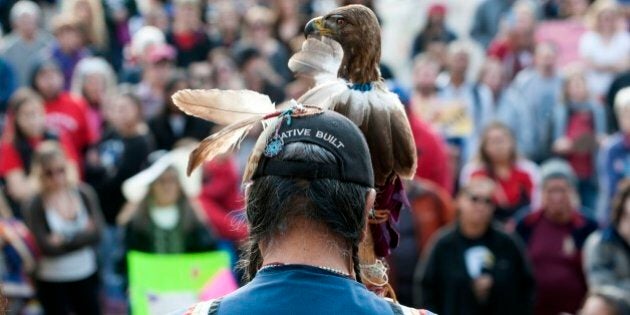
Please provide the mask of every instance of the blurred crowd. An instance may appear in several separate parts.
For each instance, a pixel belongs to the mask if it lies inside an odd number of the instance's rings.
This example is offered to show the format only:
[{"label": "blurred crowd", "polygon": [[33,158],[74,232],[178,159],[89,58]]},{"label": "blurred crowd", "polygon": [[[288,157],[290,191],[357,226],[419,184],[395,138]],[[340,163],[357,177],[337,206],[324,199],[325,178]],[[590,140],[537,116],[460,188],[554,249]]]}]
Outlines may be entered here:
[{"label": "blurred crowd", "polygon": [[[267,95],[276,103],[298,98],[314,84],[309,78],[293,76],[286,64],[304,41],[303,27],[310,18],[349,3],[365,4],[382,17],[395,1],[345,0],[173,0],[9,0],[0,2],[0,247],[0,281],[10,314],[120,314],[128,312],[125,254],[131,250],[164,254],[226,250],[235,253],[247,234],[242,208],[241,175],[256,137],[244,140],[241,151],[215,159],[190,177],[186,176],[187,153],[203,139],[222,127],[181,113],[170,98],[178,89],[251,89]],[[418,14],[425,22],[415,35],[407,59],[410,81],[383,62],[380,74],[406,107],[418,151],[417,177],[405,183],[409,203],[399,222],[400,244],[389,259],[390,280],[403,304],[425,308],[439,314],[630,314],[630,2],[622,0],[477,0],[469,31],[456,33],[447,23],[448,14],[457,1],[430,1]]]}]

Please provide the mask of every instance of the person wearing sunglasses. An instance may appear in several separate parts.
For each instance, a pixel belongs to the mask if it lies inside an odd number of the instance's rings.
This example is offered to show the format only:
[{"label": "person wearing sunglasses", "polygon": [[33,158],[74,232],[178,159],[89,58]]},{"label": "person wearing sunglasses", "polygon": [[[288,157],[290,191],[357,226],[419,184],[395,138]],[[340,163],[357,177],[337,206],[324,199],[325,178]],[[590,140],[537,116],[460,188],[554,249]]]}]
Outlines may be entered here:
[{"label": "person wearing sunglasses", "polygon": [[474,177],[459,191],[456,200],[458,210],[456,223],[438,231],[426,256],[419,261],[414,279],[414,301],[417,306],[430,309],[439,314],[531,314],[533,305],[534,283],[529,263],[520,242],[503,232],[499,226],[493,224],[493,214],[495,210],[493,195],[496,186],[493,181],[485,177]]},{"label": "person wearing sunglasses", "polygon": [[95,193],[89,186],[76,183],[76,176],[69,167],[69,162],[60,146],[56,142],[46,141],[37,148],[33,160],[33,170],[38,179],[39,193],[34,196],[24,208],[25,221],[42,253],[34,274],[37,295],[45,314],[92,314],[97,315],[101,313],[98,296],[97,258],[95,249],[100,239],[103,223],[100,207]]},{"label": "person wearing sunglasses", "polygon": [[535,314],[544,315],[556,315],[563,312],[573,314],[579,309],[587,293],[587,285],[583,271],[582,252],[587,238],[592,232],[597,230],[597,223],[583,215],[580,211],[580,204],[577,188],[578,179],[569,163],[560,159],[553,159],[546,162],[541,166],[542,188],[541,208],[535,210],[521,220],[517,225],[516,230],[526,244],[528,255],[531,259],[536,282],[537,292],[535,310]]}]

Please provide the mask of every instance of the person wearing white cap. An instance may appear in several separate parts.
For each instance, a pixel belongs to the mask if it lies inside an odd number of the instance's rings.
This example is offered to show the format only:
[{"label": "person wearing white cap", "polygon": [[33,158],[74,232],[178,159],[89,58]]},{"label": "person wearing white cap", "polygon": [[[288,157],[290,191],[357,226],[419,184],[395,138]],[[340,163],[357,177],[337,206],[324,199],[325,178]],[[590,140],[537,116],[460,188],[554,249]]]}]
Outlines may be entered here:
[{"label": "person wearing white cap", "polygon": [[190,149],[183,147],[166,153],[158,159],[148,168],[124,182],[122,188],[124,195],[130,204],[118,218],[118,223],[126,226],[125,243],[128,250],[166,254],[209,251],[216,249],[217,240],[210,229],[204,225],[205,219],[201,211],[193,200],[199,194],[201,187],[201,175],[200,171],[193,173],[190,177],[186,176],[186,162]]}]

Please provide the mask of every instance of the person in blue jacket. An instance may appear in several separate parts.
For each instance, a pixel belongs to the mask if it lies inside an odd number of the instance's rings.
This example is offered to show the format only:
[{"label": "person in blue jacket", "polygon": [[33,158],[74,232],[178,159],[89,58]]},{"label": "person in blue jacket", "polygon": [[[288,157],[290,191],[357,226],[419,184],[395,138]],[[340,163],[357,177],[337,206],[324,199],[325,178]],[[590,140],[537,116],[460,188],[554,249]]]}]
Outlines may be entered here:
[{"label": "person in blue jacket", "polygon": [[358,128],[349,119],[330,111],[315,110],[309,114],[294,115],[280,121],[275,137],[258,139],[267,143],[264,154],[257,164],[246,193],[246,211],[250,232],[241,263],[247,284],[236,291],[221,298],[193,305],[185,314],[304,314],[429,314],[429,312],[412,309],[380,297],[368,290],[361,280],[366,271],[360,271],[358,258],[359,244],[367,232],[366,222],[375,200],[372,164],[366,142]]}]

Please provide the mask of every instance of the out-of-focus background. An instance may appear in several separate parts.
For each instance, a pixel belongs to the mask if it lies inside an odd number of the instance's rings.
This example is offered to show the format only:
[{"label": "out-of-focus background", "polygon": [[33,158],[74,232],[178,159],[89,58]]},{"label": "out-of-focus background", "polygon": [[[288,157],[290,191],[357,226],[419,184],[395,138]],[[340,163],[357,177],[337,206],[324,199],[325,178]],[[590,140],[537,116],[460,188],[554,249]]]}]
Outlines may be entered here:
[{"label": "out-of-focus background", "polygon": [[[231,292],[241,284],[236,264],[240,245],[247,239],[241,176],[257,134],[249,135],[239,150],[208,163],[190,177],[185,176],[187,155],[195,144],[222,127],[184,114],[172,102],[171,95],[181,89],[251,89],[268,95],[276,103],[298,98],[314,84],[307,77],[294,78],[286,63],[304,41],[303,28],[307,21],[342,5],[357,3],[373,8],[382,25],[381,75],[406,107],[420,159],[416,178],[405,183],[409,201],[399,223],[401,243],[389,258],[390,280],[402,304],[429,309],[440,314],[578,314],[627,314],[630,291],[630,182],[630,2],[623,0],[347,0],[172,0],[0,0],[0,282],[7,314],[158,314]],[[488,178],[492,183],[488,191],[472,182]],[[479,227],[481,237],[472,237],[468,227]],[[509,236],[510,242],[501,241],[491,231]]]}]

